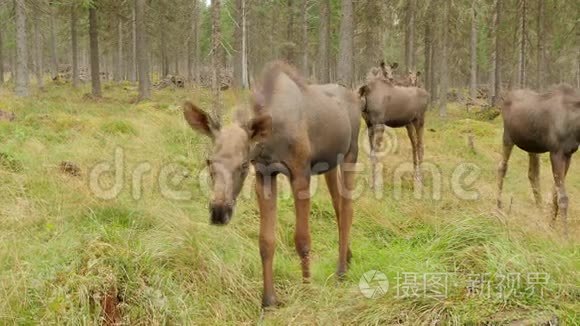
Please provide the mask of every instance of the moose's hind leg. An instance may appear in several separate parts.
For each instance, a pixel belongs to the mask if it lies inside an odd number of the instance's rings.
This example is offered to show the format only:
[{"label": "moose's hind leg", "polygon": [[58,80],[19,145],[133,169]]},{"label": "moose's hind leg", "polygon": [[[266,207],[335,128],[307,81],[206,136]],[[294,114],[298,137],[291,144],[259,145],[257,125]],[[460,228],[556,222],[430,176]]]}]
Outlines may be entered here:
[{"label": "moose's hind leg", "polygon": [[408,124],[406,127],[407,132],[411,143],[413,159],[414,175],[415,181],[420,182],[421,182],[421,175],[419,165],[419,154],[416,130],[414,124]]},{"label": "moose's hind leg", "polygon": [[533,153],[529,153],[529,167],[528,176],[532,189],[534,196],[535,201],[537,206],[541,208],[542,202],[540,183],[540,163],[539,154]]},{"label": "moose's hind leg", "polygon": [[[336,220],[339,233],[340,231],[340,219],[341,197],[341,192],[339,188],[339,176],[338,172],[339,168],[336,168],[324,174],[327,185],[332,201],[334,210],[336,215]],[[352,257],[352,253],[349,246],[347,256],[347,263],[349,263]]]},{"label": "moose's hind leg", "polygon": [[498,187],[497,202],[497,206],[500,210],[502,207],[502,200],[501,200],[504,181],[507,172],[509,159],[511,155],[514,145],[504,129],[504,137],[503,144],[502,159],[499,164],[498,169]]},{"label": "moose's hind leg", "polygon": [[357,153],[350,152],[346,157],[344,163],[341,164],[341,181],[339,191],[341,198],[340,202],[339,227],[339,259],[337,271],[339,278],[341,278],[345,275],[348,268],[349,239],[353,216],[353,207],[352,202],[355,189],[355,166],[357,159]]},{"label": "moose's hind leg", "polygon": [[559,212],[562,219],[564,231],[564,235],[567,236],[568,232],[567,227],[567,222],[568,196],[565,187],[565,177],[571,161],[571,155],[560,152],[555,153],[550,153],[550,156],[555,186],[553,197],[553,208],[552,225],[555,225],[555,221]]}]

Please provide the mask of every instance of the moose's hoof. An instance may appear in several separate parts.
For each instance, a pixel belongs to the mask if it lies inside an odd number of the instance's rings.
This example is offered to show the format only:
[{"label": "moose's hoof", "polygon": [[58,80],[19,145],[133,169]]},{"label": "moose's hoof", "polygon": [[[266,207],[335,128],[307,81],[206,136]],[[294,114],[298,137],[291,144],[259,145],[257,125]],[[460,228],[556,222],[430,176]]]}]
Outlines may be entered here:
[{"label": "moose's hoof", "polygon": [[262,305],[263,308],[272,308],[276,306],[277,306],[278,303],[275,295],[271,295],[269,296],[263,296]]},{"label": "moose's hoof", "polygon": [[347,271],[345,267],[344,269],[339,268],[336,273],[337,277],[339,281],[344,281],[346,279],[346,275]]}]

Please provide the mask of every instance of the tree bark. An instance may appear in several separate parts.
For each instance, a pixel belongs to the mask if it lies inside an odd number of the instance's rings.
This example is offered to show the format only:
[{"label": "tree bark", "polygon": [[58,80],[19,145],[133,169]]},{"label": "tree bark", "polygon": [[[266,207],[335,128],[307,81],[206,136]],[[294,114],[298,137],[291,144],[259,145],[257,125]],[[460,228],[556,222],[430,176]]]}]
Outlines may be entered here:
[{"label": "tree bark", "polygon": [[318,62],[319,67],[318,72],[318,83],[328,83],[330,79],[330,19],[331,13],[330,0],[322,0],[319,2],[320,10],[320,20],[319,39]]},{"label": "tree bark", "polygon": [[493,18],[494,39],[493,43],[494,51],[492,60],[493,74],[493,93],[491,97],[491,105],[496,106],[500,92],[501,86],[501,76],[500,61],[501,57],[500,48],[500,39],[499,35],[500,33],[499,29],[500,23],[501,0],[495,0],[495,8]]},{"label": "tree bark", "polygon": [[58,65],[57,48],[55,30],[54,16],[55,16],[54,10],[49,3],[49,14],[50,36],[50,42],[51,64],[51,70],[53,78],[57,76],[59,71]]},{"label": "tree bark", "polygon": [[220,0],[211,0],[212,10],[212,53],[211,57],[212,63],[212,80],[213,102],[213,113],[215,118],[221,121],[221,95],[220,90],[221,64],[222,60],[221,51],[220,18],[221,11],[220,4]]},{"label": "tree bark", "polygon": [[26,20],[26,5],[24,0],[14,0],[16,27],[16,81],[15,92],[18,97],[25,97],[29,95],[29,82],[28,59],[27,39]]},{"label": "tree bark", "polygon": [[169,73],[169,61],[167,53],[167,47],[166,42],[167,44],[166,25],[167,25],[166,20],[166,5],[162,0],[160,3],[160,15],[159,19],[160,23],[159,25],[160,41],[161,65],[161,77],[166,77]]},{"label": "tree bark", "polygon": [[407,6],[407,20],[405,38],[406,38],[405,57],[405,68],[409,71],[415,69],[415,60],[414,45],[415,23],[415,9],[416,5],[415,0],[408,0]]},{"label": "tree bark", "polygon": [[78,46],[77,23],[78,25],[77,9],[73,3],[71,6],[71,43],[72,51],[72,84],[75,88],[79,86],[79,74],[78,53]]},{"label": "tree bark", "polygon": [[114,77],[113,77],[116,82],[120,82],[122,79],[122,67],[123,50],[122,52],[123,46],[122,23],[121,17],[117,13],[116,18],[116,51],[114,55]]},{"label": "tree bark", "polygon": [[246,0],[242,0],[242,22],[241,20],[242,26],[242,62],[241,66],[242,70],[242,87],[247,89],[249,86],[248,62],[247,37],[247,12],[248,8]]},{"label": "tree bark", "polygon": [[234,41],[234,49],[233,80],[234,86],[238,88],[242,86],[242,65],[243,55],[242,42],[243,44],[242,35],[242,23],[242,9],[244,0],[235,0],[235,11]]},{"label": "tree bark", "polygon": [[429,65],[430,69],[429,82],[429,89],[431,96],[431,102],[434,103],[438,100],[439,96],[438,89],[438,83],[436,82],[436,78],[438,71],[439,64],[438,63],[437,51],[439,51],[438,47],[439,37],[436,29],[438,20],[438,15],[436,15],[435,10],[437,3],[433,0],[432,0],[430,4],[430,12],[429,23],[428,23],[430,31],[430,52]]},{"label": "tree bark", "polygon": [[150,85],[148,47],[145,20],[145,12],[146,0],[135,0],[134,8],[135,16],[135,31],[136,37],[135,41],[137,57],[137,67],[139,83],[139,93],[138,100],[141,101],[146,100],[150,98]]},{"label": "tree bark", "polygon": [[471,7],[471,40],[470,55],[471,59],[470,72],[470,96],[472,99],[476,99],[477,77],[477,37],[478,33],[477,28],[477,17],[476,8],[477,2],[476,0],[472,0]]},{"label": "tree bark", "polygon": [[296,65],[296,55],[295,26],[295,0],[287,0],[287,15],[288,19],[286,31],[286,41],[284,51],[284,55],[287,62],[293,65]]},{"label": "tree bark", "polygon": [[544,90],[544,69],[545,65],[544,34],[544,14],[545,16],[544,1],[546,0],[538,0],[538,9],[537,32],[537,66],[536,77],[537,81],[536,85],[538,90]]},{"label": "tree bark", "polygon": [[526,64],[525,60],[526,50],[526,8],[526,0],[520,0],[520,20],[519,27],[520,31],[519,46],[518,74],[518,84],[520,88],[526,88]]},{"label": "tree bark", "polygon": [[194,64],[195,74],[194,72],[196,82],[199,83],[201,82],[201,60],[200,55],[201,51],[200,36],[200,20],[201,22],[200,8],[201,6],[199,0],[194,0],[195,5],[194,12],[195,25],[194,40],[194,55],[195,59]]},{"label": "tree bark", "polygon": [[138,80],[138,75],[137,42],[136,11],[136,4],[132,6],[132,20],[131,24],[132,44],[132,48],[131,46],[132,51],[131,55],[132,61],[130,67],[130,81],[134,82]]},{"label": "tree bark", "polygon": [[4,61],[3,42],[3,36],[4,26],[1,26],[4,24],[0,24],[0,86],[5,83],[4,74],[5,74],[4,69]]},{"label": "tree bark", "polygon": [[308,0],[302,0],[301,15],[300,14],[301,20],[301,43],[300,47],[301,57],[301,69],[304,76],[309,76],[308,63],[308,42],[309,44],[308,35]]},{"label": "tree bark", "polygon": [[354,30],[353,7],[353,0],[342,0],[341,13],[340,39],[339,48],[339,55],[337,71],[337,78],[339,82],[349,87],[353,84],[353,38]]},{"label": "tree bark", "polygon": [[39,20],[40,22],[41,16],[39,10],[35,6],[34,11],[34,23],[33,21],[34,28],[33,43],[34,55],[33,53],[34,59],[34,64],[35,62],[34,70],[36,77],[38,86],[40,89],[44,88],[43,71],[43,59],[41,42]]},{"label": "tree bark", "polygon": [[444,0],[443,11],[443,18],[441,28],[442,39],[441,68],[441,84],[440,101],[439,114],[442,118],[446,117],[447,113],[447,97],[449,81],[448,60],[449,34],[448,32],[449,20],[449,0]]},{"label": "tree bark", "polygon": [[198,19],[197,15],[198,5],[198,0],[192,0],[191,22],[190,35],[188,45],[188,78],[190,82],[197,82],[196,76],[196,72],[198,68],[197,63],[198,59],[196,50],[198,41],[197,33]]},{"label": "tree bark", "polygon": [[102,95],[100,76],[99,54],[98,37],[98,25],[97,10],[93,5],[89,9],[89,25],[90,47],[91,76],[92,88],[92,95],[95,97],[101,97]]},{"label": "tree bark", "polygon": [[433,40],[432,31],[431,20],[432,20],[431,16],[433,15],[431,11],[432,7],[431,4],[428,9],[428,21],[424,24],[425,28],[425,43],[424,47],[425,75],[424,79],[425,81],[425,88],[427,92],[432,93],[431,87],[432,65]]}]

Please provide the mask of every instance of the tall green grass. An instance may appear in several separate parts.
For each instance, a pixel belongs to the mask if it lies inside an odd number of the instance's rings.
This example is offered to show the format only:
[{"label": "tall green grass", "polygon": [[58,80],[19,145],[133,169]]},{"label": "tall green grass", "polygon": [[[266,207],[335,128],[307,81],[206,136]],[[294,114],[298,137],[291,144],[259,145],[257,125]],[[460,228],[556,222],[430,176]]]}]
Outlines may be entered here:
[{"label": "tall green grass", "polygon": [[[509,205],[505,212],[495,211],[495,168],[500,155],[501,124],[498,119],[480,122],[457,105],[450,109],[447,121],[428,114],[425,161],[436,165],[443,176],[442,199],[414,199],[410,177],[404,177],[402,198],[395,198],[392,176],[397,167],[412,158],[405,130],[397,130],[398,150],[383,159],[385,196],[376,200],[368,190],[356,201],[352,240],[353,259],[346,279],[340,283],[335,276],[338,236],[332,205],[321,178],[312,205],[312,283],[302,285],[299,263],[293,244],[294,213],[286,182],[282,182],[278,210],[277,247],[275,259],[276,290],[282,306],[265,313],[261,311],[261,268],[257,244],[259,216],[249,177],[232,224],[221,229],[208,225],[207,196],[197,178],[208,150],[208,141],[192,132],[183,121],[179,106],[187,98],[205,106],[210,103],[209,93],[201,89],[169,90],[155,93],[151,101],[134,105],[135,91],[132,87],[109,84],[103,100],[95,101],[83,95],[88,89],[74,90],[67,86],[49,86],[29,99],[18,99],[10,92],[0,89],[0,108],[16,112],[16,123],[0,122],[0,320],[1,324],[97,324],[103,321],[103,301],[116,296],[118,312],[125,324],[383,324],[508,324],[512,322],[540,323],[556,318],[561,324],[578,324],[580,319],[580,251],[578,247],[580,196],[577,162],[573,162],[567,182],[570,199],[570,240],[561,239],[560,233],[548,228],[548,203],[551,180],[547,159],[543,157],[542,184],[546,207],[542,210],[535,209],[527,179],[527,155],[514,150],[506,181],[504,200]],[[112,162],[117,147],[124,148],[125,186],[115,200],[101,200],[91,192],[88,180],[92,167],[104,161]],[[497,286],[502,275],[520,275],[524,281],[529,273],[549,273],[543,296],[528,293],[525,282],[514,285],[512,296],[477,295],[468,286],[475,275],[489,274],[490,284]],[[446,297],[396,297],[397,277],[406,273],[444,273],[449,277]],[[479,200],[467,201],[454,197],[449,180],[456,166],[467,161],[482,168],[473,188],[480,193]],[[156,180],[167,162],[177,162],[191,174],[176,179],[173,190],[191,190],[191,199],[171,200],[163,196]],[[379,270],[388,277],[390,286],[385,296],[367,300],[359,291],[359,279],[369,270]],[[144,175],[140,198],[134,199],[130,171],[147,161],[152,170]],[[81,178],[64,174],[58,168],[61,161],[72,161],[82,169]],[[224,96],[228,107],[244,99],[246,94],[228,91]],[[475,153],[468,150],[465,138],[470,132],[475,138]],[[369,167],[356,177],[359,184],[368,184]],[[359,161],[369,163],[363,150]],[[368,139],[362,131],[361,144]]]}]

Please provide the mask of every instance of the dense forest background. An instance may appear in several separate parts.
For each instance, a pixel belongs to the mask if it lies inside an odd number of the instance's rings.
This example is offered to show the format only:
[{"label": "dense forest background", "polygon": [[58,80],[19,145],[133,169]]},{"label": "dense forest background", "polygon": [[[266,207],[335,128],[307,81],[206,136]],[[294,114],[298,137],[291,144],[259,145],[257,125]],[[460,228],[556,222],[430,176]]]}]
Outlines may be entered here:
[{"label": "dense forest background", "polygon": [[140,98],[149,98],[150,80],[158,80],[168,75],[176,75],[217,90],[225,83],[238,87],[248,87],[267,61],[283,59],[293,64],[312,80],[320,82],[340,82],[354,86],[363,79],[368,69],[382,60],[400,63],[399,73],[411,70],[421,71],[422,84],[436,100],[453,88],[468,88],[473,98],[479,91],[487,94],[491,102],[495,93],[507,88],[528,87],[540,90],[556,83],[564,82],[580,87],[580,2],[576,0],[307,0],[227,0],[223,1],[177,0],[2,0],[0,4],[0,83],[15,81],[16,93],[27,96],[29,75],[41,88],[47,73],[53,78],[66,71],[75,85],[89,79],[92,71],[93,96],[101,96],[100,79],[140,81]]}]

